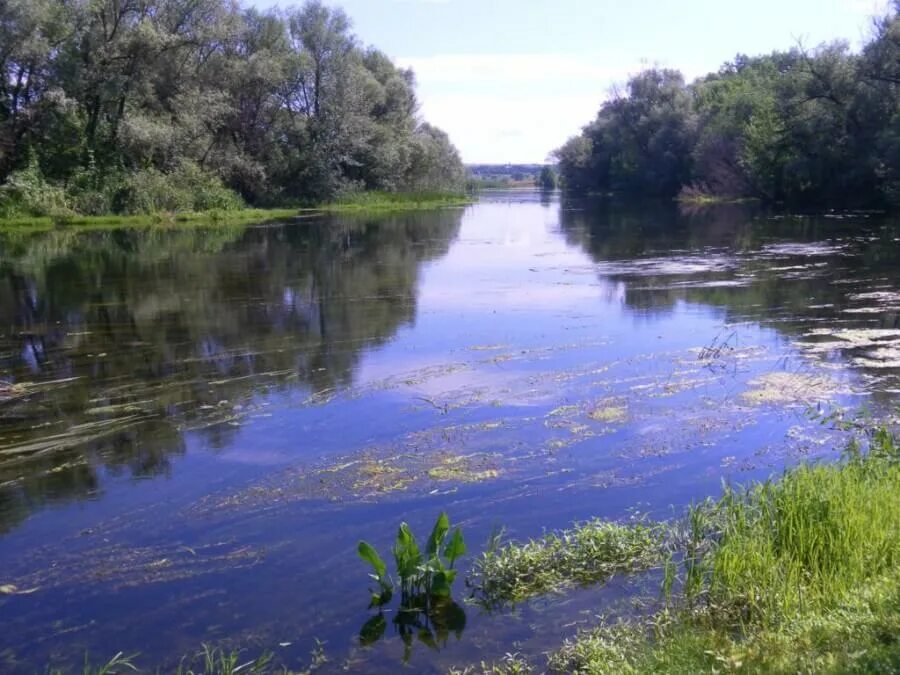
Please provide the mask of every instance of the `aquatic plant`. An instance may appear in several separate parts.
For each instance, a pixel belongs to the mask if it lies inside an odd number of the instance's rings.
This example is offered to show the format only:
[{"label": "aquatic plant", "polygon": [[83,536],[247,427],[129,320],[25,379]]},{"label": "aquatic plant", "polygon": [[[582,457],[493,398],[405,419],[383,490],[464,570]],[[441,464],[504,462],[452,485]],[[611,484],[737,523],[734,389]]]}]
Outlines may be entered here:
[{"label": "aquatic plant", "polygon": [[[401,523],[392,551],[401,588],[401,607],[412,607],[415,599],[420,597],[429,600],[436,597],[449,597],[457,572],[454,568],[455,562],[467,551],[460,528],[456,528],[447,542],[447,536],[450,532],[450,522],[447,514],[442,512],[438,518],[427,541],[424,556],[407,523]],[[387,574],[386,565],[373,546],[362,540],[358,545],[358,556],[371,565],[375,573],[369,575],[376,582],[378,589],[372,590],[371,606],[382,606],[390,602],[393,594],[393,582]]]},{"label": "aquatic plant", "polygon": [[[323,643],[317,639],[310,655],[310,661],[303,670],[294,670],[277,664],[273,653],[267,651],[253,659],[247,659],[243,650],[224,648],[203,643],[201,649],[194,653],[182,657],[177,666],[172,670],[163,671],[159,669],[152,671],[138,666],[136,662],[137,654],[129,655],[120,652],[101,665],[93,665],[89,655],[85,655],[84,664],[80,670],[83,675],[121,675],[128,672],[145,673],[153,672],[157,673],[170,672],[174,675],[273,675],[308,675],[328,662]],[[45,669],[48,675],[65,675],[75,672],[68,669],[53,667]]]},{"label": "aquatic plant", "polygon": [[447,675],[527,675],[536,671],[534,667],[523,657],[517,653],[507,653],[498,663],[490,663],[482,661],[478,666],[469,666],[462,668],[450,668]]},{"label": "aquatic plant", "polygon": [[[400,610],[393,619],[393,623],[405,646],[404,662],[409,659],[414,634],[430,648],[437,648],[441,642],[445,642],[451,631],[460,636],[465,625],[465,612],[451,599],[451,591],[458,572],[454,567],[456,562],[467,550],[460,527],[452,531],[447,513],[441,512],[422,550],[406,522],[401,523],[392,549],[400,590]],[[372,644],[381,638],[386,630],[387,623],[382,610],[393,599],[394,583],[387,572],[387,565],[373,546],[360,540],[357,550],[358,556],[372,567],[373,571],[370,576],[377,586],[371,592],[370,608],[379,608],[379,613],[368,620],[360,631],[360,643],[364,645]]]},{"label": "aquatic plant", "polygon": [[575,584],[585,585],[602,581],[617,573],[646,569],[661,562],[664,548],[664,528],[643,523],[618,524],[597,519],[576,525],[571,529],[549,534],[523,543],[512,542],[500,545],[500,535],[495,535],[487,549],[476,562],[468,582],[483,605],[490,607],[517,602]]}]

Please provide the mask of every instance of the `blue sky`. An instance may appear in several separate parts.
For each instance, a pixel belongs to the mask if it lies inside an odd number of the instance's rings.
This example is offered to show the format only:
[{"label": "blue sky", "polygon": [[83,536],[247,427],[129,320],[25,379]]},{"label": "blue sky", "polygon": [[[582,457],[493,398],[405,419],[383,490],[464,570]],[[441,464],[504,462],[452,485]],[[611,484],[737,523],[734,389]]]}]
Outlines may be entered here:
[{"label": "blue sky", "polygon": [[[611,88],[647,64],[679,68],[689,79],[715,69],[738,53],[757,54],[790,47],[800,40],[807,46],[842,38],[857,47],[870,32],[871,17],[888,6],[884,0],[669,0],[337,0],[325,3],[343,7],[353,21],[355,32],[363,42],[377,46],[401,64],[416,70],[421,112],[426,119],[446,130],[468,163],[543,162],[547,155],[590,120]],[[255,0],[256,6],[288,6],[286,2]]]}]

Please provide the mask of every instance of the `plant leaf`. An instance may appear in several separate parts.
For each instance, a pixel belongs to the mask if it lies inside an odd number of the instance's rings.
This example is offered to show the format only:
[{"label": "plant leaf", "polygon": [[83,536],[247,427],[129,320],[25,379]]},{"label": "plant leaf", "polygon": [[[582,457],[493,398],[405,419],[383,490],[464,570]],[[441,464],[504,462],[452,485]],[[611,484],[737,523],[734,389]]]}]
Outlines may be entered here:
[{"label": "plant leaf", "polygon": [[436,573],[433,577],[430,591],[433,596],[442,597],[448,597],[451,593],[451,586],[456,574],[455,570],[444,570]]},{"label": "plant leaf", "polygon": [[444,555],[449,561],[451,568],[457,559],[466,553],[466,546],[460,528],[456,528],[447,545],[444,550]]},{"label": "plant leaf", "polygon": [[428,558],[436,557],[445,537],[450,528],[450,523],[446,512],[442,512],[437,519],[427,543],[426,552]]},{"label": "plant leaf", "polygon": [[405,522],[400,525],[394,550],[395,557],[398,575],[404,580],[412,578],[415,576],[417,569],[421,562],[421,556],[418,545],[407,524]]},{"label": "plant leaf", "polygon": [[358,555],[362,560],[371,564],[379,578],[386,578],[386,565],[377,552],[371,545],[364,541],[360,541],[358,545]]}]

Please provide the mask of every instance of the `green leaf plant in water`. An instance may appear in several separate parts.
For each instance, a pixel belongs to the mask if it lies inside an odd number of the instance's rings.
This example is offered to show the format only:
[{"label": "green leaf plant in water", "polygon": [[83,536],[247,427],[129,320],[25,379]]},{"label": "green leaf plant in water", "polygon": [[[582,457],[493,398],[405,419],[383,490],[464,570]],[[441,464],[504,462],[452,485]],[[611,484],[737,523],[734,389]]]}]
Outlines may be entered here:
[{"label": "green leaf plant in water", "polygon": [[[392,622],[404,644],[404,663],[410,658],[414,636],[431,649],[439,649],[453,631],[459,639],[465,626],[466,619],[464,611],[451,597],[452,587],[457,575],[455,563],[467,551],[461,530],[457,527],[450,535],[451,527],[447,513],[441,512],[425,545],[424,554],[407,523],[401,523],[392,551],[400,589],[400,606]],[[388,625],[383,613],[393,598],[394,583],[387,573],[386,565],[374,547],[361,540],[357,550],[360,558],[371,565],[374,572],[370,576],[378,586],[371,591],[370,608],[378,608],[378,614],[370,618],[360,630],[360,644],[370,645],[382,638]]]}]

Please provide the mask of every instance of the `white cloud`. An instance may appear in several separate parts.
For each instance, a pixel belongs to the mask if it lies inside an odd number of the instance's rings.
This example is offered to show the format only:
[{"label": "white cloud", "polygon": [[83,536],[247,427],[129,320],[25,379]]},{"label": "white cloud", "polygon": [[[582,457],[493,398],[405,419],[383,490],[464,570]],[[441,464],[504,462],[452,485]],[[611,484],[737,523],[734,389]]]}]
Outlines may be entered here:
[{"label": "white cloud", "polygon": [[613,84],[624,82],[628,77],[651,64],[639,61],[629,62],[596,54],[531,54],[525,53],[475,54],[448,54],[396,59],[401,66],[413,68],[417,77],[423,117],[447,131],[467,163],[496,162],[530,163],[544,161],[549,153],[593,119]]}]

